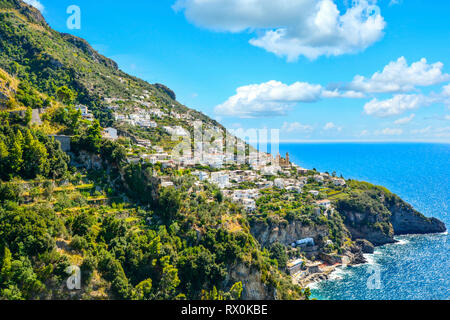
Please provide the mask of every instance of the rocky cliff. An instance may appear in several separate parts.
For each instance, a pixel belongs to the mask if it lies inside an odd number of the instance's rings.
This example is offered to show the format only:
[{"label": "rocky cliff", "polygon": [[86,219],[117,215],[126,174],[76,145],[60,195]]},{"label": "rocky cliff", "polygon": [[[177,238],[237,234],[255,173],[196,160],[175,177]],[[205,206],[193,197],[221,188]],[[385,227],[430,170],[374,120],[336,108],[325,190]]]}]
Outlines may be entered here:
[{"label": "rocky cliff", "polygon": [[446,227],[443,222],[435,218],[428,218],[417,211],[410,205],[406,203],[397,197],[396,197],[394,202],[388,202],[386,205],[391,213],[391,221],[395,235],[415,234],[441,233],[446,231]]},{"label": "rocky cliff", "polygon": [[276,291],[272,288],[263,283],[262,279],[261,272],[254,268],[250,268],[243,263],[241,263],[231,268],[229,273],[227,281],[230,285],[237,282],[242,282],[243,288],[242,299],[247,300],[276,300]]},{"label": "rocky cliff", "polygon": [[313,238],[316,240],[328,236],[328,227],[323,225],[305,225],[298,221],[294,221],[290,223],[283,223],[277,224],[261,221],[256,221],[251,226],[251,233],[263,247],[267,247],[274,243],[278,242],[283,244],[288,245],[300,239],[309,238]]},{"label": "rocky cliff", "polygon": [[411,234],[441,233],[446,231],[446,227],[444,223],[435,218],[427,218],[397,196],[381,188],[374,188],[360,193],[355,193],[345,199],[341,199],[336,202],[337,209],[343,217],[345,225],[350,232],[353,240],[360,239],[365,239],[377,246],[395,242],[394,236],[398,235]]}]

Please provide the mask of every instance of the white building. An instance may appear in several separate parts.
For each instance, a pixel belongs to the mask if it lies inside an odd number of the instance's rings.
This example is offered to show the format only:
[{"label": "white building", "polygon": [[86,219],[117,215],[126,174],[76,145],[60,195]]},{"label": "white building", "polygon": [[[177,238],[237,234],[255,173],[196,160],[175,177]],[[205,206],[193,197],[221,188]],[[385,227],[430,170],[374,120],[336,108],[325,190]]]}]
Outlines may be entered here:
[{"label": "white building", "polygon": [[109,127],[111,128],[105,128],[103,131],[103,137],[106,139],[117,140],[118,138],[118,133],[117,129],[113,128]]},{"label": "white building", "polygon": [[156,122],[148,120],[142,119],[136,121],[136,124],[139,126],[147,128],[156,128],[158,126]]},{"label": "white building", "polygon": [[302,189],[300,186],[289,186],[285,189],[291,192],[302,193],[303,190]]},{"label": "white building", "polygon": [[281,167],[279,166],[265,166],[267,167],[263,167],[263,170],[262,168],[261,173],[262,175],[271,176],[278,174],[281,170]]},{"label": "white building", "polygon": [[274,180],[274,186],[281,189],[284,189],[285,186],[284,179],[278,178]]},{"label": "white building", "polygon": [[192,173],[193,175],[198,177],[200,181],[205,181],[209,179],[209,174],[206,172],[201,171],[197,171],[197,172]]},{"label": "white building", "polygon": [[162,187],[173,187],[174,185],[174,183],[170,181],[163,181],[161,184]]},{"label": "white building", "polygon": [[309,193],[313,195],[315,197],[317,197],[319,195],[319,191],[313,190],[309,191]]},{"label": "white building", "polygon": [[338,178],[334,178],[333,181],[334,185],[337,186],[345,186],[346,184],[345,180],[343,179]]},{"label": "white building", "polygon": [[317,201],[316,204],[323,208],[327,209],[331,208],[331,201],[329,200],[319,200],[321,201]]},{"label": "white building", "polygon": [[256,211],[256,204],[255,200],[251,199],[242,199],[242,203],[244,207],[247,212],[252,212]]},{"label": "white building", "polygon": [[324,181],[324,177],[321,175],[315,175],[314,178],[315,181],[319,183],[323,183]]},{"label": "white building", "polygon": [[211,173],[211,179],[210,177],[211,182],[217,185],[222,189],[228,187],[230,184],[229,179],[229,175],[222,172],[215,172]]}]

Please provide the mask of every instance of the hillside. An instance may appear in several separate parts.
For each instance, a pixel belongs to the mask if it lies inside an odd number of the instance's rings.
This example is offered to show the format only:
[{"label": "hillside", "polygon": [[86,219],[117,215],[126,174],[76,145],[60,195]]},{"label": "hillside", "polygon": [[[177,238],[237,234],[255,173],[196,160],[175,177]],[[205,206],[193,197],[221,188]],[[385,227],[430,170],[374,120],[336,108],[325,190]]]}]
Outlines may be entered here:
[{"label": "hillside", "polygon": [[[222,126],[204,115],[178,103],[174,92],[162,84],[149,84],[119,70],[115,62],[97,53],[86,41],[51,29],[37,10],[17,0],[0,0],[0,299],[309,299],[309,290],[303,286],[304,279],[345,261],[362,263],[364,247],[392,242],[394,234],[434,232],[444,232],[445,226],[437,220],[425,217],[384,188],[298,167],[287,160],[262,153],[253,154],[247,145],[241,151],[232,144],[231,155],[224,154],[224,143],[237,140],[229,136],[218,140],[214,134],[225,130]],[[203,137],[210,147],[198,162],[185,154],[175,157],[170,153],[180,140],[172,140],[171,132],[179,132],[189,149],[196,150],[193,127],[196,120],[212,131]],[[81,270],[81,288],[71,291],[66,285],[69,267]],[[244,162],[218,162],[230,158],[234,160],[244,155]]]},{"label": "hillside", "polygon": [[[200,113],[189,109],[177,102],[175,94],[168,88],[160,84],[153,85],[125,73],[120,70],[115,62],[99,54],[84,40],[68,34],[62,34],[50,28],[38,10],[18,0],[0,0],[0,67],[14,77],[27,82],[38,91],[51,97],[56,97],[56,89],[62,86],[66,86],[77,94],[72,102],[83,104],[89,107],[104,126],[111,123],[112,117],[107,101],[122,101],[127,107],[136,107],[145,109],[151,106],[166,112],[189,113],[196,119],[218,124]],[[34,108],[45,106],[45,100],[41,103],[35,103]]]}]

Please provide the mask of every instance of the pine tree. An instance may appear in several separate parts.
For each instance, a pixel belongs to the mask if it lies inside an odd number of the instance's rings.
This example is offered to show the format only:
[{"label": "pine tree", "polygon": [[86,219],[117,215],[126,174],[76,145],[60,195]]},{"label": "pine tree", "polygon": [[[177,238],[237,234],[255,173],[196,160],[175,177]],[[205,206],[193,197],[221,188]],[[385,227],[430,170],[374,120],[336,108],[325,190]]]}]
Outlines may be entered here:
[{"label": "pine tree", "polygon": [[12,256],[10,251],[5,245],[4,251],[0,272],[0,284],[4,287],[8,282],[10,278],[11,272]]},{"label": "pine tree", "polygon": [[25,121],[25,125],[29,126],[31,124],[32,118],[32,108],[30,107],[28,107],[26,111],[24,121]]},{"label": "pine tree", "polygon": [[10,166],[13,172],[17,174],[21,171],[23,163],[23,146],[24,140],[22,134],[20,130],[18,130],[12,142],[12,144],[11,148],[9,152],[9,160]]}]

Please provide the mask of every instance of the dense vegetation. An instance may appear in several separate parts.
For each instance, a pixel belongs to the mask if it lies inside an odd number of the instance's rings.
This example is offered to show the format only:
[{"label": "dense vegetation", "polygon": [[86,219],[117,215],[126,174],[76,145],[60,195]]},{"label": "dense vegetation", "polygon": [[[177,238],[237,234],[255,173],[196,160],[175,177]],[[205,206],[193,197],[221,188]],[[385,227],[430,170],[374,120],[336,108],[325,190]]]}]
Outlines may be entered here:
[{"label": "dense vegetation", "polygon": [[[227,201],[211,201],[217,198],[218,190],[210,184],[192,191],[193,177],[186,173],[171,172],[177,188],[157,188],[142,171],[150,173],[156,170],[164,170],[159,166],[126,165],[121,145],[114,142],[103,140],[98,122],[90,123],[81,122],[74,130],[74,152],[102,156],[102,168],[83,173],[69,167],[69,158],[60,150],[59,143],[47,137],[38,129],[30,129],[24,123],[1,127],[2,141],[2,174],[8,172],[2,179],[0,190],[0,297],[7,299],[35,299],[68,298],[69,294],[63,285],[67,275],[66,268],[77,263],[82,270],[83,288],[77,297],[89,298],[148,299],[240,299],[242,288],[241,279],[227,279],[230,270],[242,263],[255,272],[261,272],[264,283],[285,298],[299,298],[305,294],[282,277],[277,268],[278,264],[268,251],[262,251],[249,232],[249,227],[239,208]],[[155,197],[141,198],[137,196],[144,194],[140,188],[147,188]],[[224,219],[234,219],[234,229],[223,227]],[[126,195],[136,198],[136,203],[124,201]]]}]

